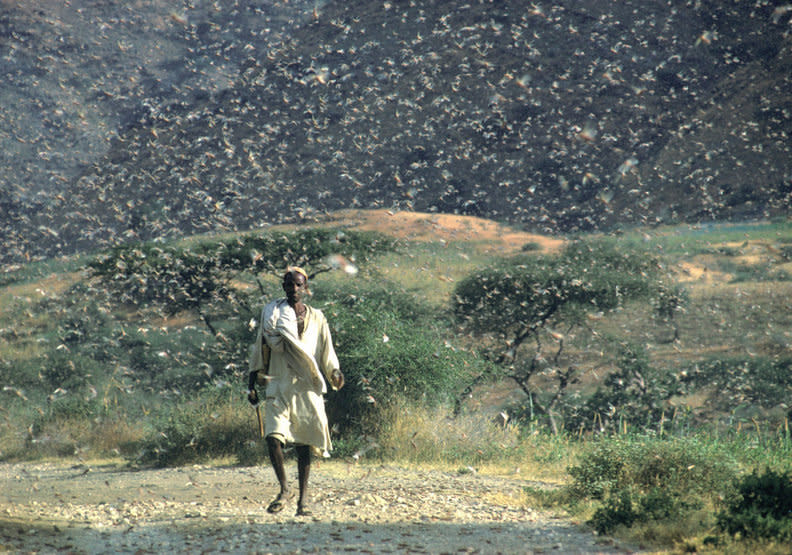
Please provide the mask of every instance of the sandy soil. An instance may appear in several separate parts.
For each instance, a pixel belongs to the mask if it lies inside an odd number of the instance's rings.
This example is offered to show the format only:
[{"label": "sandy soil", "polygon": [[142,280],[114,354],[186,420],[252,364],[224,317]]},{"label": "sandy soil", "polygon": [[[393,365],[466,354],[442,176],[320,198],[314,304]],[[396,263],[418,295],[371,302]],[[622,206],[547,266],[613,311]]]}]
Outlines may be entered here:
[{"label": "sandy soil", "polygon": [[490,220],[471,216],[401,211],[397,212],[386,210],[346,210],[332,213],[330,219],[337,225],[348,225],[354,229],[377,231],[402,239],[417,241],[461,241],[479,243],[483,252],[494,253],[505,253],[518,251],[527,243],[536,243],[543,251],[556,251],[565,243],[562,239],[524,232]]},{"label": "sandy soil", "polygon": [[[315,463],[312,476],[314,516],[296,517],[294,503],[275,516],[264,509],[276,491],[272,470],[267,467],[200,466],[153,470],[128,470],[116,464],[95,465],[63,463],[0,464],[0,552],[93,553],[325,553],[631,553],[607,538],[599,538],[566,518],[525,506],[521,499],[522,488],[531,483],[522,478],[485,476],[474,472],[422,471],[391,466],[355,465],[333,460]],[[287,471],[297,474],[293,463]]]}]

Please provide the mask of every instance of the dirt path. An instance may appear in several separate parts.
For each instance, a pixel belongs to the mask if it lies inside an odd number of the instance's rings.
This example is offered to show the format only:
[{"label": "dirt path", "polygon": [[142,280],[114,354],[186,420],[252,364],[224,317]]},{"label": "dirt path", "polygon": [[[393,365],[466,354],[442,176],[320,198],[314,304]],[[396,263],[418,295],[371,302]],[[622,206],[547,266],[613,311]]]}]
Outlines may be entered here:
[{"label": "dirt path", "polygon": [[312,476],[314,517],[296,517],[293,503],[277,516],[265,512],[266,503],[276,492],[272,472],[267,466],[243,468],[237,467],[194,466],[175,469],[131,471],[115,465],[94,466],[62,463],[0,464],[0,552],[143,553],[465,553],[626,553],[630,551],[598,538],[567,520],[523,506],[519,497],[527,480],[450,472],[410,470],[391,466],[353,465],[338,461],[315,463]]}]

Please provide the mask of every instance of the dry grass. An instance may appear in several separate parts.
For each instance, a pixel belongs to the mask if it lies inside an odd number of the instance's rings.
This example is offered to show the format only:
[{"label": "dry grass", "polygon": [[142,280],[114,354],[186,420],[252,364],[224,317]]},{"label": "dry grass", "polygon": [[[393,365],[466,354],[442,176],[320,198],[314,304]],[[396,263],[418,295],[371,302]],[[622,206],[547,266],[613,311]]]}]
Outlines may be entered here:
[{"label": "dry grass", "polygon": [[33,281],[8,285],[0,289],[0,316],[4,315],[10,308],[14,307],[16,301],[31,302],[40,300],[46,297],[54,298],[59,296],[76,283],[82,280],[84,276],[82,272],[70,272],[66,273],[53,273],[46,277]]},{"label": "dry grass", "polygon": [[388,459],[407,465],[417,465],[456,470],[474,469],[481,474],[520,476],[526,479],[539,480],[555,483],[563,483],[566,479],[566,469],[577,452],[572,443],[563,438],[549,436],[537,433],[528,433],[517,425],[509,423],[504,426],[486,413],[471,412],[453,416],[447,407],[429,408],[417,406],[396,405],[382,418],[383,424],[379,439],[379,453]]},{"label": "dry grass", "polygon": [[0,338],[0,359],[7,360],[11,360],[19,362],[26,362],[34,359],[40,356],[43,350],[41,345],[33,341],[16,341],[10,342]]},{"label": "dry grass", "polygon": [[120,456],[128,445],[132,445],[141,440],[143,436],[143,430],[139,423],[122,415],[110,418],[94,419],[79,417],[58,417],[48,421],[44,421],[34,443],[29,442],[17,433],[16,445],[5,445],[9,453],[27,451],[25,455],[28,459],[32,451],[36,452],[40,458],[77,456],[94,459]]}]

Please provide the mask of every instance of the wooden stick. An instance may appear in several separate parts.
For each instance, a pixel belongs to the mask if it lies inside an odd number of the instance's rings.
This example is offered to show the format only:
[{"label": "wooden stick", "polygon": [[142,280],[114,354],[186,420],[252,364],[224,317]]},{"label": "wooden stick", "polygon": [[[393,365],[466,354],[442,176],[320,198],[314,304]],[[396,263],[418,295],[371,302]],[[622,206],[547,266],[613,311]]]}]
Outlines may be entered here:
[{"label": "wooden stick", "polygon": [[261,407],[257,404],[255,407],[258,424],[260,438],[263,439],[264,437],[264,430],[262,418],[260,408]]}]

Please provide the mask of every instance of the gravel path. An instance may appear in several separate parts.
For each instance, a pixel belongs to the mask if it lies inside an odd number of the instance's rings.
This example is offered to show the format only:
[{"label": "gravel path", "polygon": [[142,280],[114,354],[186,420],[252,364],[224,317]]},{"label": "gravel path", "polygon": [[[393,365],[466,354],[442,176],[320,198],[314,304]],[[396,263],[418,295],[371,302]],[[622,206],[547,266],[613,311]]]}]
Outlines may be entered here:
[{"label": "gravel path", "polygon": [[[115,465],[49,463],[0,465],[0,552],[134,553],[452,553],[630,553],[607,539],[601,539],[566,519],[523,506],[519,496],[527,481],[517,477],[501,477],[372,465],[352,465],[337,461],[314,463],[312,474],[314,517],[296,517],[294,502],[278,515],[267,514],[264,507],[277,491],[270,467],[235,467],[201,466],[154,470],[128,470]],[[287,471],[297,474],[293,464]]]}]

